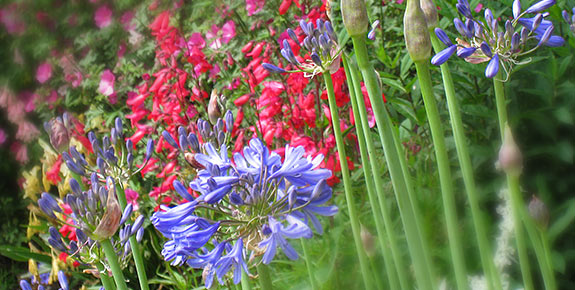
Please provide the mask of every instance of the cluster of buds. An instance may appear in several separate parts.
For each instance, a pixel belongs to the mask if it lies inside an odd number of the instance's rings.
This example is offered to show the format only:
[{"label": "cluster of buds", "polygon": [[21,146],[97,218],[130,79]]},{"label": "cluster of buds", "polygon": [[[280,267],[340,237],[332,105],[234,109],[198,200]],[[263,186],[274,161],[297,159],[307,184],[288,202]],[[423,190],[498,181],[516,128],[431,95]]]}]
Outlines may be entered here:
[{"label": "cluster of buds", "polygon": [[63,152],[62,156],[68,168],[74,173],[81,176],[88,177],[90,173],[97,172],[100,179],[104,179],[108,176],[114,177],[117,180],[127,180],[142,169],[150,159],[154,145],[153,139],[148,139],[143,165],[139,168],[134,168],[135,155],[133,142],[129,139],[124,142],[124,137],[121,118],[116,118],[114,125],[110,132],[110,136],[104,136],[101,141],[97,138],[96,134],[92,131],[88,133],[88,138],[90,142],[96,158],[96,167],[91,166],[84,155],[79,153],[75,147],[71,146],[68,152]]},{"label": "cluster of buds", "polygon": [[[60,203],[50,193],[43,193],[38,202],[40,209],[57,223],[74,227],[77,241],[73,240],[68,243],[64,241],[59,231],[54,227],[50,227],[48,242],[53,249],[66,253],[82,263],[92,264],[102,260],[99,242],[105,240],[110,239],[120,257],[126,258],[130,251],[130,243],[126,243],[130,236],[136,235],[137,240],[141,240],[144,232],[143,224],[144,216],[140,215],[131,223],[133,209],[130,203],[122,213],[116,197],[116,190],[114,181],[111,177],[107,178],[106,186],[100,185],[96,172],[91,174],[91,187],[86,191],[82,191],[79,183],[74,179],[70,180],[71,193],[67,194]],[[69,207],[72,213],[67,213],[64,208]],[[115,236],[117,232],[119,237]]]},{"label": "cluster of buds", "polygon": [[[285,239],[309,238],[313,236],[311,225],[321,234],[323,229],[316,215],[329,216],[337,213],[337,207],[325,204],[331,199],[332,190],[324,181],[332,175],[330,170],[316,168],[322,160],[322,155],[313,159],[303,157],[305,151],[303,147],[286,147],[284,162],[276,152],[270,152],[259,139],[252,139],[242,152],[233,154],[233,159],[229,159],[227,147],[223,144],[218,151],[210,142],[204,144],[202,153],[197,153],[196,160],[205,168],[198,172],[197,177],[189,183],[189,189],[179,181],[173,183],[175,189],[187,202],[155,213],[152,218],[152,223],[168,240],[164,245],[162,252],[165,259],[177,266],[186,263],[191,267],[204,269],[204,280],[207,288],[211,287],[215,275],[221,284],[225,283],[227,273],[233,269],[233,282],[239,283],[242,271],[249,272],[245,256],[253,257],[262,255],[261,262],[266,264],[271,262],[280,246],[288,258],[297,260],[298,254]],[[197,198],[191,196],[190,189],[200,194]]]},{"label": "cluster of buds", "polygon": [[219,147],[226,144],[229,140],[233,129],[234,120],[233,113],[228,110],[223,119],[218,117],[214,122],[214,126],[207,121],[200,118],[196,123],[196,130],[198,134],[192,132],[188,133],[185,127],[180,126],[177,131],[178,132],[177,143],[175,138],[167,131],[163,131],[162,135],[165,141],[174,148],[179,150],[183,154],[185,159],[189,165],[196,169],[203,169],[204,167],[196,161],[196,154],[203,152],[200,144],[208,142],[215,144]]},{"label": "cluster of buds", "polygon": [[569,12],[565,10],[561,12],[564,19],[569,26],[571,31],[575,34],[575,7],[573,7],[572,10],[572,15],[569,15]]},{"label": "cluster of buds", "polygon": [[286,71],[286,70],[277,66],[267,63],[261,64],[265,69],[272,73],[303,72],[305,77],[313,77],[321,73],[327,72],[334,73],[339,69],[340,61],[340,49],[337,43],[337,38],[330,22],[317,19],[314,29],[314,23],[301,20],[300,26],[306,37],[300,42],[294,30],[288,28],[287,33],[292,40],[302,48],[308,52],[309,57],[303,58],[295,55],[288,40],[284,39],[281,51],[282,56],[293,66],[297,68],[297,70]]},{"label": "cluster of buds", "polygon": [[[454,18],[454,24],[461,37],[457,39],[457,44],[453,43],[442,29],[436,27],[435,32],[437,36],[447,47],[432,58],[431,62],[436,65],[440,65],[447,61],[455,52],[460,57],[471,63],[478,63],[489,62],[485,71],[486,77],[493,78],[499,73],[500,65],[504,70],[507,78],[514,65],[527,63],[530,61],[520,59],[529,54],[543,45],[553,47],[564,45],[564,39],[559,36],[553,35],[554,27],[552,23],[545,18],[549,13],[540,13],[555,4],[555,0],[541,0],[522,12],[520,1],[515,0],[513,4],[513,18],[506,21],[501,31],[497,20],[490,9],[486,9],[484,15],[484,21],[474,18],[467,0],[458,0],[457,9],[465,18],[465,22],[458,18]],[[536,14],[531,18],[525,18],[526,14]],[[533,41],[536,45],[529,45]]]}]

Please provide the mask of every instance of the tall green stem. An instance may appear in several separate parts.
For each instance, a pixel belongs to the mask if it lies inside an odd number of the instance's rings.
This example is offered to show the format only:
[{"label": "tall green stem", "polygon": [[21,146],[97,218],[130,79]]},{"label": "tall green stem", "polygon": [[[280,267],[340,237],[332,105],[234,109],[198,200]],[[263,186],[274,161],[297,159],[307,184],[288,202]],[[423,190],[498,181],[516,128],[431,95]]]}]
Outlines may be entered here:
[{"label": "tall green stem", "polygon": [[257,264],[257,268],[259,279],[260,286],[262,290],[272,290],[274,289],[272,283],[271,276],[269,270],[269,266],[262,263]]},{"label": "tall green stem", "polygon": [[114,284],[112,281],[110,276],[108,276],[107,271],[106,271],[104,266],[99,262],[95,264],[98,270],[100,275],[100,279],[105,290],[112,290],[116,289]]},{"label": "tall green stem", "polygon": [[100,241],[100,245],[101,245],[106,257],[110,267],[116,284],[118,289],[123,290],[128,290],[122,270],[118,261],[118,258],[114,249],[114,248],[109,239],[105,239],[107,240]]},{"label": "tall green stem", "polygon": [[[136,239],[135,235],[131,235],[129,239],[130,244],[132,251],[132,255],[133,255],[139,282],[141,290],[149,290],[149,286],[146,273],[144,262],[140,245]],[[125,188],[124,184],[120,182],[116,187],[116,191],[119,203],[123,211],[127,205],[127,202],[125,192]]]},{"label": "tall green stem", "polygon": [[508,174],[507,179],[512,207],[512,212],[514,219],[515,238],[518,252],[521,272],[525,289],[526,290],[530,290],[534,289],[530,269],[527,251],[526,241],[523,230],[523,225],[521,221],[521,207],[524,207],[521,196],[518,176],[514,175]]},{"label": "tall green stem", "polygon": [[[521,217],[521,213],[524,209],[525,206],[522,200],[519,184],[519,180],[518,175],[514,174],[506,173],[507,184],[511,202],[514,221],[515,238],[516,242],[520,265],[521,272],[525,289],[528,290],[533,290],[533,284],[530,270],[526,244]],[[493,79],[500,132],[502,143],[505,137],[505,129],[508,119],[505,96],[504,85],[499,74]]]},{"label": "tall green stem", "polygon": [[[545,266],[542,267],[542,271],[544,278],[546,289],[551,290],[556,290],[557,286],[553,272],[553,265],[551,259],[551,253],[548,236],[545,228],[540,231],[540,235],[543,249],[541,250],[544,254],[545,262]],[[538,254],[538,260],[540,260],[540,264],[543,264],[540,259]],[[528,229],[529,232],[529,226]]]},{"label": "tall green stem", "polygon": [[[490,289],[501,289],[501,282],[499,276],[496,271],[492,256],[491,246],[487,238],[482,211],[479,205],[477,189],[475,182],[474,173],[468,149],[463,125],[452,78],[448,64],[445,63],[440,66],[451,123],[453,133],[459,162],[470,207],[482,264],[486,278],[488,281]],[[430,34],[433,47],[436,53],[442,50],[441,43],[434,33]]]},{"label": "tall green stem", "polygon": [[336,141],[336,145],[339,156],[342,176],[346,201],[350,218],[354,241],[360,264],[360,270],[362,274],[365,288],[368,289],[375,289],[368,265],[367,257],[362,245],[358,215],[356,211],[356,207],[352,193],[350,176],[347,161],[347,157],[345,149],[335,97],[331,75],[326,71],[323,75],[327,93],[328,95],[328,101],[332,119],[332,125],[334,134]]},{"label": "tall green stem", "polygon": [[[349,65],[345,55],[342,59],[346,72],[351,101],[356,123],[358,137],[365,175],[369,195],[370,189],[376,192],[379,205],[373,202],[375,220],[379,238],[381,243],[386,240],[382,240],[383,233],[379,234],[382,228],[386,231],[391,257],[385,253],[388,247],[384,244],[381,245],[383,251],[391,289],[409,289],[406,268],[400,253],[391,217],[387,209],[387,203],[385,197],[382,168],[375,159],[375,146],[371,137],[366,108],[361,89],[359,73],[354,65]],[[400,288],[397,287],[397,282],[392,281],[395,275],[391,272],[394,267],[399,279]],[[385,226],[380,225],[382,219]],[[389,261],[390,257],[393,260]]]},{"label": "tall green stem", "polygon": [[313,290],[319,289],[316,282],[313,271],[312,264],[310,257],[310,253],[308,243],[309,242],[303,239],[305,238],[301,238],[300,240],[302,245],[303,253],[304,258],[308,272],[308,274],[310,281],[312,289]]},{"label": "tall green stem", "polygon": [[415,62],[418,78],[430,128],[435,152],[437,165],[439,173],[440,183],[443,200],[444,211],[446,222],[452,262],[458,289],[468,289],[466,265],[463,257],[463,253],[457,220],[457,215],[450,166],[441,121],[433,92],[428,62]]},{"label": "tall green stem", "polygon": [[378,127],[379,132],[390,174],[405,231],[419,289],[436,289],[437,286],[431,261],[430,252],[427,244],[428,242],[423,233],[420,214],[417,208],[415,195],[407,166],[402,153],[402,149],[392,129],[392,125],[391,120],[384,106],[379,85],[375,71],[369,62],[364,35],[352,37],[358,64],[363,76],[368,92]]}]

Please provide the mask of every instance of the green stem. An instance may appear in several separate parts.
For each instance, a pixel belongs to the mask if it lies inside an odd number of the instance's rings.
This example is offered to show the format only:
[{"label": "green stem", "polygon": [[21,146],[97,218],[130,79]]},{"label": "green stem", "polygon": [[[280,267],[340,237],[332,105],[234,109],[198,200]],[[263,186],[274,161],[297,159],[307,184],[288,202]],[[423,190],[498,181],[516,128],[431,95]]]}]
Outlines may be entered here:
[{"label": "green stem", "polygon": [[310,281],[312,290],[314,290],[318,289],[317,284],[315,279],[311,261],[310,258],[310,252],[307,243],[309,243],[302,238],[300,239],[303,251],[303,254],[306,265],[307,268]]},{"label": "green stem", "polygon": [[[397,238],[395,233],[392,220],[387,208],[387,203],[385,199],[384,184],[382,169],[375,158],[376,154],[375,150],[375,146],[371,137],[366,108],[361,89],[359,76],[356,66],[348,64],[347,57],[343,56],[342,58],[347,77],[348,85],[350,92],[350,97],[356,122],[357,131],[365,176],[368,189],[368,193],[376,191],[376,198],[380,203],[372,202],[378,234],[383,252],[391,288],[392,289],[409,289],[406,270],[397,242]],[[391,258],[387,253],[386,249],[388,248],[384,242],[382,228],[387,235],[391,254]],[[399,279],[400,288],[394,280],[395,275],[391,271],[394,267]],[[380,225],[383,219],[384,226]],[[373,162],[369,159],[373,157]],[[389,258],[393,259],[388,262]]]},{"label": "green stem", "polygon": [[[138,276],[139,283],[142,290],[149,290],[149,284],[147,278],[144,262],[140,246],[134,234],[129,239],[130,244],[132,251],[131,250],[134,260]],[[116,187],[116,191],[119,203],[123,211],[127,205],[127,202],[125,192],[125,185],[119,182]]]},{"label": "green stem", "polygon": [[242,289],[243,290],[250,290],[252,289],[250,283],[248,274],[244,271],[242,271],[241,283]]},{"label": "green stem", "polygon": [[504,139],[505,127],[508,121],[508,117],[506,105],[506,100],[505,95],[504,86],[503,82],[499,79],[500,75],[499,73],[493,80],[496,100],[496,105],[497,109],[500,133],[502,144]]},{"label": "green stem", "polygon": [[[519,175],[506,173],[508,189],[512,207],[512,211],[514,222],[515,237],[519,259],[521,272],[525,289],[528,290],[533,290],[533,284],[530,270],[526,243],[523,230],[523,226],[521,218],[521,213],[524,209],[525,206],[522,200],[519,184]],[[505,94],[503,81],[500,78],[500,73],[493,79],[500,132],[502,144],[505,136],[505,129],[508,119]]]},{"label": "green stem", "polygon": [[112,290],[117,289],[112,281],[110,276],[108,276],[107,271],[106,271],[104,266],[99,262],[95,264],[98,270],[100,275],[100,279],[105,290]]},{"label": "green stem", "polygon": [[443,200],[444,211],[446,222],[452,262],[458,289],[468,289],[466,265],[463,256],[463,252],[461,244],[461,239],[459,235],[459,228],[457,220],[457,214],[452,182],[452,178],[447,150],[445,145],[445,141],[439,113],[433,93],[429,66],[427,62],[415,62],[418,77],[427,117],[431,131],[433,145],[435,152],[437,165],[439,173],[440,184]]},{"label": "green stem", "polygon": [[384,151],[401,216],[402,221],[406,234],[408,245],[412,260],[419,289],[436,289],[437,285],[434,275],[431,260],[430,253],[421,224],[421,218],[415,202],[416,200],[411,180],[406,163],[402,153],[402,148],[393,131],[391,120],[384,106],[377,76],[373,68],[369,62],[364,36],[353,36],[353,42],[358,64],[363,76],[368,92],[378,127],[380,138],[383,145]]},{"label": "green stem", "polygon": [[360,235],[360,228],[358,216],[356,210],[355,199],[352,195],[351,182],[347,161],[347,157],[345,149],[335,97],[331,75],[326,71],[323,75],[328,97],[328,101],[332,119],[333,130],[336,141],[336,145],[339,156],[342,176],[346,201],[350,218],[353,236],[362,274],[364,283],[366,289],[375,289],[371,277],[366,254],[363,248]]},{"label": "green stem", "polygon": [[272,283],[271,276],[269,270],[269,266],[262,263],[257,264],[257,271],[258,273],[260,286],[262,290],[270,290],[274,289]]},{"label": "green stem", "polygon": [[533,290],[533,283],[531,275],[527,251],[526,241],[523,230],[523,225],[521,221],[521,207],[525,207],[523,206],[519,184],[519,179],[517,175],[508,174],[507,179],[512,207],[512,212],[514,219],[515,238],[518,252],[521,272],[525,289],[526,290]]},{"label": "green stem", "polygon": [[118,258],[115,252],[114,248],[109,239],[105,239],[107,240],[100,241],[100,245],[101,245],[111,269],[114,279],[118,289],[123,290],[128,290],[122,270],[118,261]]},{"label": "green stem", "polygon": [[[542,269],[544,280],[546,287],[546,289],[551,290],[556,290],[557,287],[553,271],[553,266],[551,258],[551,253],[548,236],[547,235],[546,229],[540,229],[540,235],[541,239],[543,248],[542,250],[544,254],[545,261],[545,265]],[[543,264],[541,260],[539,264]],[[538,261],[540,259],[538,254]]]},{"label": "green stem", "polygon": [[[474,176],[474,172],[469,153],[462,120],[452,78],[448,64],[444,63],[440,67],[442,75],[449,112],[458,158],[469,203],[481,260],[485,275],[491,289],[502,289],[500,280],[495,268],[492,257],[491,245],[488,241],[482,211],[479,205],[477,189]],[[436,53],[442,50],[441,43],[434,33],[430,33],[432,44]]]}]

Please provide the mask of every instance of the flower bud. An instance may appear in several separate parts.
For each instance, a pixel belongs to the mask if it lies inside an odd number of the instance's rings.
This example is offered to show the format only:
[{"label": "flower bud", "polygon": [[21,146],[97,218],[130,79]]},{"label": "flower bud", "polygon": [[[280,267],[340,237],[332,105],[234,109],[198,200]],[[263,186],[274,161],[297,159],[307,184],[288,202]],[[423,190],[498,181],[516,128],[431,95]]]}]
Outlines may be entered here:
[{"label": "flower bud", "polygon": [[538,198],[534,195],[533,195],[531,200],[528,206],[528,210],[530,215],[541,229],[547,229],[547,228],[549,221],[549,212],[547,206]]},{"label": "flower bud", "polygon": [[362,0],[341,0],[341,11],[344,25],[350,36],[354,36],[363,35],[367,32],[369,23],[368,18],[365,2]]},{"label": "flower bud", "polygon": [[511,130],[507,124],[505,127],[504,139],[503,143],[499,152],[499,161],[498,159],[499,166],[504,172],[519,175],[522,169],[522,155],[514,140]]},{"label": "flower bud", "polygon": [[55,149],[59,152],[64,151],[68,146],[70,141],[70,137],[67,129],[62,119],[58,117],[44,124],[45,129],[49,135],[50,142]]},{"label": "flower bud", "polygon": [[406,10],[404,16],[404,36],[408,52],[414,62],[423,61],[427,61],[431,55],[431,42],[424,13],[419,5],[419,1],[413,0],[408,0]]},{"label": "flower bud", "polygon": [[221,117],[221,113],[218,102],[218,96],[216,90],[213,90],[208,104],[208,116],[211,123],[214,124],[216,123],[218,118]]},{"label": "flower bud", "polygon": [[197,161],[195,157],[195,153],[186,152],[185,154],[184,152],[184,157],[189,164],[194,168],[198,170],[205,169],[205,168],[201,163]]},{"label": "flower bud", "polygon": [[367,255],[371,258],[375,253],[375,238],[363,224],[361,225],[360,236],[361,240]]},{"label": "flower bud", "polygon": [[428,29],[433,29],[437,26],[438,20],[438,15],[437,8],[433,1],[434,0],[420,0],[420,5],[425,17]]}]

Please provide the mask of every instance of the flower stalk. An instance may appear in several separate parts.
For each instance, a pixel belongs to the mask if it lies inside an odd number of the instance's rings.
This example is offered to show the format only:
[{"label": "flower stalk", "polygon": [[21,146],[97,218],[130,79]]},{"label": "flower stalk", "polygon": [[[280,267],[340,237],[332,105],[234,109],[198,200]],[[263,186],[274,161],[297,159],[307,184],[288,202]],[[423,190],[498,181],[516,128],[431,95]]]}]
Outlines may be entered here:
[{"label": "flower stalk", "polygon": [[[375,146],[370,136],[370,130],[367,115],[366,107],[361,90],[359,78],[359,74],[356,67],[348,62],[347,56],[343,56],[342,60],[345,68],[350,92],[350,96],[356,124],[358,137],[365,176],[369,194],[370,190],[376,194],[376,198],[380,203],[372,202],[378,235],[384,255],[384,261],[386,265],[388,277],[392,289],[408,289],[408,283],[406,269],[401,256],[397,242],[397,237],[393,228],[391,217],[387,209],[387,204],[385,197],[381,167],[368,158],[375,155]],[[397,273],[400,288],[394,280],[395,274],[393,268]],[[383,242],[388,242],[391,256],[386,253],[387,245]],[[387,239],[383,239],[384,235],[382,228],[385,232]],[[383,220],[384,225],[380,225]]]},{"label": "flower stalk", "polygon": [[309,247],[307,243],[309,243],[303,238],[300,239],[303,251],[303,254],[311,285],[312,290],[320,289],[317,287],[317,283],[314,276],[314,272],[312,267],[312,263],[310,257],[310,252]]},{"label": "flower stalk", "polygon": [[260,286],[262,290],[270,290],[274,289],[273,286],[268,266],[263,263],[259,263],[257,266],[257,271],[258,273]]},{"label": "flower stalk", "polygon": [[98,270],[100,275],[100,279],[105,290],[106,289],[110,289],[112,290],[116,288],[113,282],[104,267],[101,263],[96,263],[96,266]]},{"label": "flower stalk", "polygon": [[452,262],[458,289],[466,289],[468,288],[466,267],[461,244],[461,239],[458,233],[459,229],[457,218],[457,214],[450,167],[441,121],[437,107],[435,98],[433,94],[428,62],[424,61],[416,61],[415,64],[428,121],[429,122],[439,175],[445,216]]},{"label": "flower stalk", "polygon": [[114,280],[118,289],[123,290],[128,290],[122,270],[118,261],[118,258],[115,252],[114,248],[109,239],[107,239],[99,242],[104,252],[112,272]]},{"label": "flower stalk", "polygon": [[[149,290],[149,284],[147,278],[144,262],[140,245],[135,235],[131,235],[129,239],[130,245],[132,249],[132,253],[138,276],[139,283],[142,290]],[[116,185],[118,201],[122,210],[126,209],[127,203],[124,184],[118,181],[117,187]]]},{"label": "flower stalk", "polygon": [[352,38],[357,61],[365,83],[374,113],[390,174],[395,192],[396,199],[400,210],[401,218],[405,229],[408,244],[416,274],[416,279],[420,289],[435,289],[436,287],[432,266],[429,248],[423,233],[420,214],[415,203],[415,197],[412,183],[405,160],[403,160],[403,150],[392,128],[392,123],[381,96],[381,92],[375,71],[369,62],[364,36],[356,36]]},{"label": "flower stalk", "polygon": [[[481,260],[484,272],[491,289],[501,289],[501,283],[493,262],[491,247],[487,237],[483,216],[479,203],[477,189],[475,182],[474,172],[467,144],[461,115],[450,70],[448,64],[445,63],[440,66],[450,118],[450,121],[455,141],[456,149],[470,208]],[[431,42],[436,53],[442,50],[440,41],[434,33],[430,32]],[[430,27],[430,31],[433,31],[433,27]]]},{"label": "flower stalk", "polygon": [[333,130],[336,141],[336,145],[339,156],[340,163],[346,201],[351,223],[352,231],[357,252],[364,284],[366,289],[374,289],[373,281],[371,278],[370,268],[368,266],[367,256],[363,248],[360,235],[360,228],[358,216],[352,193],[350,176],[347,161],[347,155],[345,149],[336,102],[331,75],[326,70],[323,75],[328,97],[329,108],[331,113]]}]

